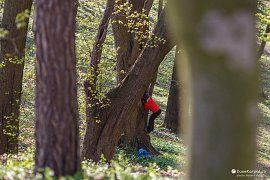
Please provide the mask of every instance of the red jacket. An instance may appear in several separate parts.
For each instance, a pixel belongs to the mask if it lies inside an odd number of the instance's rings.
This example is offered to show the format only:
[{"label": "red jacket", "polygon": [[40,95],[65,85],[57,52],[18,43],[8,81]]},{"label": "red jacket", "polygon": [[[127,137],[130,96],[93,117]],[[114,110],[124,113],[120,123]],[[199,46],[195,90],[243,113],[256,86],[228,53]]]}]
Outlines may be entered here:
[{"label": "red jacket", "polygon": [[149,97],[147,101],[142,105],[144,105],[144,109],[149,110],[154,113],[158,111],[159,109],[160,111],[160,106],[151,98],[153,97]]}]

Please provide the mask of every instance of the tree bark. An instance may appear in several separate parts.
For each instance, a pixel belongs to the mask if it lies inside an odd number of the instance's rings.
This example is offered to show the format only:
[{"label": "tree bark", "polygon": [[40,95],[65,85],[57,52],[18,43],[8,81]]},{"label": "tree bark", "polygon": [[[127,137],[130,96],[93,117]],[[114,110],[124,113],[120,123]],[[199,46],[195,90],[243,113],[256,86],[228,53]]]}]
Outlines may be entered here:
[{"label": "tree bark", "polygon": [[[140,42],[138,42],[135,38],[135,37],[134,33],[129,32],[129,28],[126,26],[127,22],[127,16],[125,12],[121,12],[120,14],[116,14],[112,19],[114,23],[112,23],[113,32],[114,36],[115,43],[115,47],[117,50],[117,73],[118,73],[117,77],[118,83],[122,83],[121,82],[125,77],[131,68],[141,52],[143,48],[143,47],[140,46]],[[129,0],[129,4],[132,4],[133,6],[131,13],[137,12],[142,13],[142,9],[146,10],[145,14],[148,15],[152,6],[153,2],[153,0]],[[122,5],[127,2],[125,1],[127,0],[122,0],[118,1],[117,5]],[[146,24],[145,27],[142,27],[143,31],[141,32],[147,33],[148,26]],[[123,23],[119,23],[119,21],[121,22]]]},{"label": "tree bark", "polygon": [[[262,40],[261,43],[261,44],[258,51],[258,60],[259,60],[264,52],[264,50],[266,45],[266,41]],[[265,31],[265,34],[270,32],[270,24],[268,24]]]},{"label": "tree bark", "polygon": [[[127,16],[124,12],[115,16],[114,19],[115,23],[112,24],[115,41],[115,46],[117,50],[117,69],[118,75],[117,73],[118,84],[122,81],[130,70],[136,60],[140,54],[147,39],[143,39],[141,43],[134,37],[136,37],[135,33],[129,32],[129,28],[124,25],[127,24]],[[139,143],[139,139],[149,139],[146,141],[150,142],[150,138],[146,136],[143,138],[142,135],[145,135],[144,130],[145,125],[147,122],[148,113],[143,109],[141,103],[139,103],[134,111],[130,115],[129,119],[126,123],[124,130],[124,134],[121,139],[119,143],[124,144],[130,147],[135,148],[139,146],[144,146]],[[154,0],[139,0],[141,1],[133,0],[128,0],[129,4],[132,4],[132,9],[130,13],[136,13],[134,12],[143,13],[148,16],[152,6]],[[149,27],[146,23],[143,27],[139,30],[147,36]],[[159,154],[150,143],[143,145],[149,147],[148,149],[154,153],[152,154]],[[118,5],[124,4],[127,1],[121,0]],[[121,20],[124,24],[120,23],[116,23]],[[138,22],[143,20],[136,20]],[[142,12],[144,8],[145,12]],[[149,19],[143,19],[147,21]]]},{"label": "tree bark", "polygon": [[166,113],[164,121],[164,126],[169,129],[173,131],[175,133],[180,133],[180,101],[181,103],[180,94],[180,89],[181,87],[179,79],[177,75],[178,74],[177,72],[176,65],[177,63],[178,49],[177,47],[175,54],[175,61],[174,63],[172,77],[171,82],[168,99],[167,104]]},{"label": "tree bark", "polygon": [[[223,1],[210,1],[185,0],[181,1],[175,0],[172,6],[177,29],[176,34],[180,32],[184,42],[191,68],[192,106],[191,113],[192,118],[191,145],[190,149],[188,179],[213,180],[218,179],[222,180],[233,179],[237,179],[237,170],[254,170],[256,157],[256,126],[258,119],[257,101],[258,85],[258,78],[255,47],[255,18],[256,2],[252,0],[237,0],[230,3]],[[244,177],[244,179],[254,179],[252,178]],[[181,26],[179,23],[181,18]]]},{"label": "tree bark", "polygon": [[0,155],[6,153],[10,153],[14,154],[18,153],[19,120],[22,85],[25,53],[25,47],[28,25],[28,19],[25,26],[20,29],[17,29],[15,21],[17,14],[25,10],[31,10],[32,0],[6,0],[4,4],[4,9],[2,22],[1,27],[9,31],[9,33],[6,38],[1,40],[0,51],[0,64],[5,66],[0,67],[0,133]]},{"label": "tree bark", "polygon": [[56,177],[69,175],[73,175],[81,169],[81,164],[79,146],[78,113],[76,77],[75,37],[75,23],[76,7],[75,0],[40,0],[36,2],[36,29],[35,38],[37,49],[36,80],[36,142],[35,165],[35,170],[38,171],[46,167],[51,168],[54,172]]},{"label": "tree bark", "polygon": [[[151,81],[148,91],[150,94],[152,96],[154,89],[158,74],[158,69],[154,76],[152,80]],[[158,13],[158,19],[160,15],[162,13],[163,7],[163,0],[159,0]]]},{"label": "tree bark", "polygon": [[[115,15],[112,19],[112,31],[113,29],[115,47],[117,51],[116,57],[117,59],[117,83],[121,83],[121,82],[124,78],[126,75],[125,69],[127,69],[127,64],[125,60],[130,58],[132,49],[131,38],[128,28],[128,27],[124,25],[127,24],[127,16],[125,12],[121,12],[116,14]],[[116,3],[119,7],[120,6],[127,2],[125,1],[127,0],[121,0]],[[123,22],[121,23],[118,22]]]},{"label": "tree bark", "polygon": [[[98,161],[102,153],[107,160],[111,160],[114,154],[116,146],[123,131],[125,123],[129,118],[131,113],[136,109],[142,95],[149,84],[165,55],[171,50],[173,46],[168,39],[168,33],[166,27],[167,26],[164,15],[162,15],[154,31],[155,36],[160,37],[166,40],[164,44],[160,42],[157,47],[153,48],[149,47],[145,48],[128,75],[125,78],[119,86],[109,92],[107,96],[110,100],[110,106],[104,109],[97,109],[95,112],[100,120],[99,122],[93,121],[88,121],[86,132],[86,136],[88,139],[84,145],[83,154],[84,158],[89,159],[93,159],[94,161]],[[150,39],[148,43],[152,43],[153,39]]]}]

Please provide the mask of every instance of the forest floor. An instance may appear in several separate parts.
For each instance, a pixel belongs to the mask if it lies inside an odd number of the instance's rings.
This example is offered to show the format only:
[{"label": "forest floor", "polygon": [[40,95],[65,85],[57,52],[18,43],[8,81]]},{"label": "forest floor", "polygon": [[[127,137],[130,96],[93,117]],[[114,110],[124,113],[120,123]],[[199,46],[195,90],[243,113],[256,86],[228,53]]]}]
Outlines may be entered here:
[{"label": "forest floor", "polygon": [[258,150],[257,155],[257,168],[263,170],[265,170],[267,177],[270,178],[270,56],[264,56],[261,60],[260,66],[261,80],[261,86],[264,93],[266,97],[261,99],[261,103],[260,101],[259,106],[261,116],[257,132],[257,146]]},{"label": "forest floor", "polygon": [[[154,93],[154,97],[161,106],[163,111],[160,117],[156,120],[155,129],[150,135],[154,147],[163,154],[149,159],[140,158],[136,150],[125,148],[118,149],[114,159],[110,165],[103,160],[97,164],[87,161],[82,162],[84,179],[103,179],[105,178],[112,179],[182,179],[185,177],[185,173],[187,162],[187,149],[182,138],[180,138],[162,126],[162,124],[165,114],[169,85],[169,80],[172,72],[167,72],[165,67],[160,73],[161,77],[157,82]],[[25,90],[23,95],[20,134],[20,152],[18,156],[0,157],[0,179],[10,180],[15,179],[41,179],[40,175],[33,175],[34,159],[34,108],[33,102],[34,96],[34,90],[33,67],[27,66],[26,69],[24,87]],[[267,97],[262,99],[259,106],[261,116],[257,132],[257,147],[258,151],[257,156],[257,169],[263,171],[267,177],[257,179],[266,179],[270,178],[270,57],[263,57],[260,64],[262,74],[261,79],[263,90]],[[53,179],[53,172],[47,169],[45,175],[45,179]],[[163,67],[167,66],[169,61],[163,63]]]}]

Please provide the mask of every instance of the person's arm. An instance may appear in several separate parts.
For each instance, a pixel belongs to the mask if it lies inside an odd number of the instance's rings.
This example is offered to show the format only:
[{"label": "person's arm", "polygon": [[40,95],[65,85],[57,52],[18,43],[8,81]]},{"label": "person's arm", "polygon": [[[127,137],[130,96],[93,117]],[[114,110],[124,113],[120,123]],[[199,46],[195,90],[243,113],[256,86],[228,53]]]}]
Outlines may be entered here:
[{"label": "person's arm", "polygon": [[149,110],[150,109],[147,103],[146,103],[143,105],[145,110]]},{"label": "person's arm", "polygon": [[147,101],[143,98],[141,98],[141,101],[143,106],[145,110],[149,110],[149,106],[147,105]]}]

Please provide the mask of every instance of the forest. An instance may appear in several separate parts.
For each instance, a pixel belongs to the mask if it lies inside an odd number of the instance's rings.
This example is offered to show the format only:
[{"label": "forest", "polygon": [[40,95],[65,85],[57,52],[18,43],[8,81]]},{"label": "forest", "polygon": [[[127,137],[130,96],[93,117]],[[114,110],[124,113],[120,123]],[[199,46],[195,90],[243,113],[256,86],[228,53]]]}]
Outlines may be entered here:
[{"label": "forest", "polygon": [[59,179],[63,180],[100,179],[127,180],[178,179],[199,180],[270,179],[270,4],[269,0],[207,0],[203,1],[195,0],[0,0],[0,180],[34,180],[43,179],[50,180]]}]

